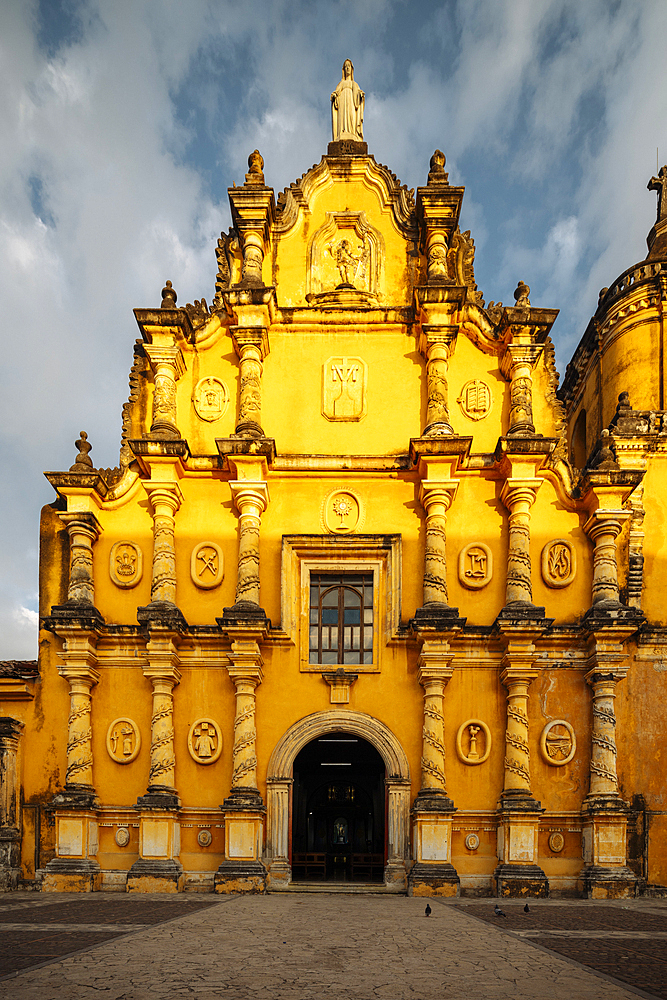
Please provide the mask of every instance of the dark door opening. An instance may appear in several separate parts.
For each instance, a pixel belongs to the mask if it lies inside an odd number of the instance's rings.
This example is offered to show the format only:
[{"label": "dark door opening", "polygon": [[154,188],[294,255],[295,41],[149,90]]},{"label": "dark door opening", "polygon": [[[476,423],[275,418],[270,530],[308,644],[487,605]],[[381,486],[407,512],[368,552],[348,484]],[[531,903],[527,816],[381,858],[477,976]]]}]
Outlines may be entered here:
[{"label": "dark door opening", "polygon": [[385,771],[384,762],[375,748],[364,739],[341,732],[334,732],[313,741],[301,750],[295,760],[293,770],[292,837],[292,877],[294,881],[382,882],[384,874]]}]

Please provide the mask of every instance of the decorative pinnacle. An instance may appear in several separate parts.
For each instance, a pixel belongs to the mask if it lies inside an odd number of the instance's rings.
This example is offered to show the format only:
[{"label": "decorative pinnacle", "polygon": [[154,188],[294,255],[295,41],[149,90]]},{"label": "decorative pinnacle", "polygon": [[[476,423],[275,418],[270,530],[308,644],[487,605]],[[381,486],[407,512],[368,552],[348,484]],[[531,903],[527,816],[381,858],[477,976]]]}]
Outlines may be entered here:
[{"label": "decorative pinnacle", "polygon": [[172,309],[176,308],[177,294],[172,285],[171,281],[167,280],[164,289],[163,287],[161,294],[162,296],[161,309]]},{"label": "decorative pinnacle", "polygon": [[514,292],[514,297],[516,306],[530,306],[529,293],[530,295],[530,287],[522,281],[520,280]]},{"label": "decorative pinnacle", "polygon": [[92,445],[87,441],[88,434],[84,431],[80,431],[80,437],[75,441],[75,446],[79,453],[74,464],[68,471],[78,473],[88,473],[94,471],[93,464],[91,459],[88,453],[92,450]]},{"label": "decorative pinnacle", "polygon": [[428,178],[428,185],[448,183],[448,175],[444,169],[446,161],[445,153],[436,148],[430,160],[430,168]]},{"label": "decorative pinnacle", "polygon": [[263,171],[264,161],[258,149],[256,149],[248,156],[248,172],[245,176],[245,181],[246,185],[251,185],[264,186],[265,182]]}]

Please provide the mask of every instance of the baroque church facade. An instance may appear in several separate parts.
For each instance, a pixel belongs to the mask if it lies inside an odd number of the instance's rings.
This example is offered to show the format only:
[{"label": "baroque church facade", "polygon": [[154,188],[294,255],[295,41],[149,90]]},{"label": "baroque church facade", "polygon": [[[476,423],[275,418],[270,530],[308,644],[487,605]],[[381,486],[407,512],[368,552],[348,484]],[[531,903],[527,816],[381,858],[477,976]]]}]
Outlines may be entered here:
[{"label": "baroque church facade", "polygon": [[214,299],[181,306],[169,281],[156,308],[135,309],[138,326],[117,469],[95,468],[83,431],[70,470],[45,473],[57,496],[41,518],[39,662],[4,662],[0,668],[0,886],[48,891],[283,891],[319,880],[421,895],[633,896],[667,882],[663,706],[667,697],[667,619],[661,582],[667,557],[665,307],[667,300],[667,167],[650,182],[660,199],[647,257],[607,287],[559,387],[550,335],[558,310],[531,305],[529,286],[519,281],[512,305],[485,302],[474,280],[474,240],[458,226],[464,188],[450,184],[442,152],[434,152],[425,184],[414,193],[369,154],[363,138],[363,95],[347,62],[332,101],[334,137],[321,161],[275,198],[256,150],[242,185],[229,189],[233,227],[218,240]]}]

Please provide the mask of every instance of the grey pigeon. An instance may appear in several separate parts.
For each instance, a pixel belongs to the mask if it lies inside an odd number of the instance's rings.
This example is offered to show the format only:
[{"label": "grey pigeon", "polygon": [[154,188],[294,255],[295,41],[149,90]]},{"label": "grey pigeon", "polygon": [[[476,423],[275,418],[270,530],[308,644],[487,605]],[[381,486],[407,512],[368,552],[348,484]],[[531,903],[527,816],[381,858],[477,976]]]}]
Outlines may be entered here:
[{"label": "grey pigeon", "polygon": [[428,902],[426,905],[425,912],[426,917],[430,916],[432,911],[430,906]]},{"label": "grey pigeon", "polygon": [[494,910],[494,913],[496,917],[506,917],[506,915],[498,905],[496,902]]},{"label": "grey pigeon", "polygon": [[524,907],[524,911],[525,913],[529,913],[530,911],[528,903],[526,903]]}]

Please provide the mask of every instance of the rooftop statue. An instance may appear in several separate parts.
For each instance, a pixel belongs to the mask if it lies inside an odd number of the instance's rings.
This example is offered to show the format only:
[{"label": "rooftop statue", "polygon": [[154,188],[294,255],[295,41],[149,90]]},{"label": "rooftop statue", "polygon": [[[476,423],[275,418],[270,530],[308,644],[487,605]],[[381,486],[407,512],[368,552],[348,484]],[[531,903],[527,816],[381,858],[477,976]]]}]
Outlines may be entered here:
[{"label": "rooftop statue", "polygon": [[331,95],[332,109],[332,127],[333,141],[346,140],[363,141],[364,93],[354,79],[354,69],[351,60],[346,59],[342,68],[342,77],[335,90]]},{"label": "rooftop statue", "polygon": [[667,166],[663,166],[660,170],[657,177],[652,177],[648,183],[647,190],[654,190],[658,192],[657,222],[667,219]]}]

